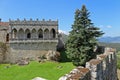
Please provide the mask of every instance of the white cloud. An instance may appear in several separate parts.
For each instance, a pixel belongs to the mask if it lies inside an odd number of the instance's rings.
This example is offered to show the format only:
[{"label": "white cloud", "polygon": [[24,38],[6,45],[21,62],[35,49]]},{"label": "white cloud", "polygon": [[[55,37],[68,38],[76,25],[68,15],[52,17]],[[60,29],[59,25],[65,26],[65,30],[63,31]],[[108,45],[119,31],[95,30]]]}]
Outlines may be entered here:
[{"label": "white cloud", "polygon": [[58,29],[59,33],[63,33],[67,35],[69,34],[67,31],[59,30]]},{"label": "white cloud", "polygon": [[105,26],[108,28],[112,28],[112,26],[108,25],[109,26]]},{"label": "white cloud", "polygon": [[112,26],[110,25],[105,26],[107,25],[100,25],[97,27],[104,28],[112,28]]}]

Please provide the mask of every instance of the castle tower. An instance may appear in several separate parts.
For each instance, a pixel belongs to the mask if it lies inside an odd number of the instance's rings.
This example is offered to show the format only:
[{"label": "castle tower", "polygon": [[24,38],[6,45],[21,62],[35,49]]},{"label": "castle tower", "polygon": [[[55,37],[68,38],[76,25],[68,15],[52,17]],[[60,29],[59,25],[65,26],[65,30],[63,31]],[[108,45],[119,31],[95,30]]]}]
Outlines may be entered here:
[{"label": "castle tower", "polygon": [[11,57],[12,62],[14,62],[21,59],[22,58],[29,57],[27,58],[35,59],[36,57],[40,57],[41,55],[46,54],[48,50],[56,51],[56,47],[58,42],[58,21],[54,21],[48,20],[50,21],[45,21],[44,19],[40,21],[38,19],[34,20],[30,19],[31,20],[27,20],[25,19],[21,21],[22,20],[16,19],[18,20],[9,20],[10,30],[10,40],[9,40],[11,51],[11,55],[14,57]]}]

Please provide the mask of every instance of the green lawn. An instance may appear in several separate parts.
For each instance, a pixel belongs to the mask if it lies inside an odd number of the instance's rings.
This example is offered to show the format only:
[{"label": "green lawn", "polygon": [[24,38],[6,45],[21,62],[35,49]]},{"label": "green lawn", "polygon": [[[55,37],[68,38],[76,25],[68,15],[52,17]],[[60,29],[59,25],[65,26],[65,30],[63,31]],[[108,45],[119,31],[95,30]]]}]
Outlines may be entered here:
[{"label": "green lawn", "polygon": [[119,68],[120,70],[120,51],[118,51],[117,56],[117,68]]},{"label": "green lawn", "polygon": [[[61,63],[54,62],[50,62],[40,63],[34,61],[32,62],[28,65],[22,66],[15,65],[5,64],[0,64],[0,80],[30,80],[36,77],[40,77],[50,80],[58,80],[58,78],[62,76],[67,73],[68,73],[74,68],[76,67],[74,66],[73,66],[71,62]],[[6,68],[6,66],[11,66],[8,68]]]}]

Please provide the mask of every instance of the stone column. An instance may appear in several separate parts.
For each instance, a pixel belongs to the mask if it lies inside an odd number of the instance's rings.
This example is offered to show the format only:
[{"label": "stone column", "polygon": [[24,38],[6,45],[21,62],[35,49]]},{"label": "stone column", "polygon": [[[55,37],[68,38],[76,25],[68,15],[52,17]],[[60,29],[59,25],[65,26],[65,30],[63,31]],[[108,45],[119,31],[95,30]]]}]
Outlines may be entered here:
[{"label": "stone column", "polygon": [[11,33],[10,37],[11,35],[11,41],[13,38],[12,37],[13,35],[11,30],[10,35]]},{"label": "stone column", "polygon": [[43,31],[43,41],[44,39],[44,29]]},{"label": "stone column", "polygon": [[49,35],[48,40],[50,40],[50,35],[51,37],[50,32],[49,30],[49,32]]}]

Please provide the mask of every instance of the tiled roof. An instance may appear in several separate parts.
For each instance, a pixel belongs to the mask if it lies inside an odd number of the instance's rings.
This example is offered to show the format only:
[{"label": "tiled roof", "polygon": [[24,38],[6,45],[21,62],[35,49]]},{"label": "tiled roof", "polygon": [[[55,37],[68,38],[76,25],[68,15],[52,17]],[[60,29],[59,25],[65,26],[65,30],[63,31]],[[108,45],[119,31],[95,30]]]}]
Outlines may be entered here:
[{"label": "tiled roof", "polygon": [[9,26],[9,22],[0,22],[0,26],[7,27]]}]

